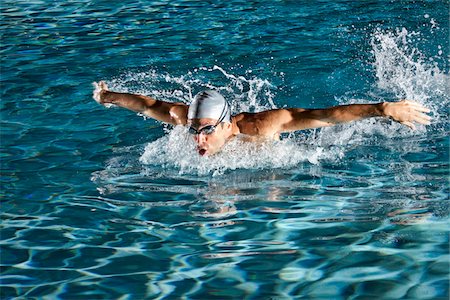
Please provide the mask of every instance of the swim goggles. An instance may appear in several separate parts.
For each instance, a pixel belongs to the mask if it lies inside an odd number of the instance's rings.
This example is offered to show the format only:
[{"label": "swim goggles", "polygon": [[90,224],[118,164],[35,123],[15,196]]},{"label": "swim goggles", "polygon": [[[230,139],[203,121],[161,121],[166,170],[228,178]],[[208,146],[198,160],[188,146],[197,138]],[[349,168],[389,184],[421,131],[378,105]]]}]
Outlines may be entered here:
[{"label": "swim goggles", "polygon": [[192,127],[189,127],[189,133],[193,135],[198,135],[202,133],[205,135],[209,135],[213,133],[214,132],[216,128],[219,123],[218,123],[214,125],[209,125],[202,128],[198,130]]},{"label": "swim goggles", "polygon": [[228,104],[226,101],[225,104],[218,121],[215,125],[208,125],[198,130],[195,128],[191,126],[188,130],[190,134],[194,135],[198,135],[202,133],[205,135],[209,135],[213,133],[218,125],[222,122],[226,115],[226,109]]}]

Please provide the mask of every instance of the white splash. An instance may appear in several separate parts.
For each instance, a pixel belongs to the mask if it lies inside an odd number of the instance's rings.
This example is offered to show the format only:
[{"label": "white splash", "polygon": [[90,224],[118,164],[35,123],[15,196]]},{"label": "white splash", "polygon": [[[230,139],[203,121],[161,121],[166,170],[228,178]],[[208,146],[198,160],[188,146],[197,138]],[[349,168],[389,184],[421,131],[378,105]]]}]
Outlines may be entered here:
[{"label": "white splash", "polygon": [[[371,92],[370,97],[374,100],[360,99],[350,99],[346,97],[336,97],[337,102],[341,104],[364,103],[386,101],[392,101],[396,99],[409,99],[420,103],[431,110],[430,114],[433,119],[431,126],[418,125],[416,131],[412,131],[408,128],[398,123],[385,119],[369,119],[342,125],[337,127],[323,128],[315,137],[315,143],[324,146],[331,143],[340,145],[363,144],[378,135],[387,141],[395,139],[425,134],[429,131],[445,131],[449,117],[448,112],[450,101],[450,80],[449,75],[440,70],[435,60],[426,57],[415,45],[415,41],[422,38],[420,33],[408,31],[404,28],[393,31],[377,29],[372,36],[371,43],[374,59],[372,63],[376,77],[375,88]],[[400,143],[392,143],[391,147],[396,147],[396,151],[409,151]],[[386,93],[393,94],[393,98],[386,99]]]},{"label": "white splash", "polygon": [[[426,134],[428,129],[424,126],[418,126],[418,130],[414,132],[399,124],[385,119],[369,119],[361,121],[323,129],[292,134],[280,141],[273,141],[261,143],[249,143],[240,138],[233,139],[217,154],[210,157],[202,157],[197,154],[193,140],[184,127],[179,126],[167,131],[166,135],[148,144],[140,159],[141,164],[176,170],[181,174],[219,175],[228,170],[292,168],[302,163],[319,164],[323,160],[341,160],[352,145],[364,145],[374,139],[381,141]],[[340,104],[378,102],[392,99],[384,99],[386,92],[394,94],[398,99],[405,98],[419,102],[431,109],[435,120],[448,119],[449,89],[449,76],[440,70],[435,62],[425,57],[415,46],[414,41],[420,34],[403,29],[394,31],[375,30],[371,42],[374,58],[373,65],[378,89],[374,88],[366,99],[354,99],[343,96],[335,99]],[[127,73],[109,83],[113,89],[150,95],[165,101],[178,101],[189,103],[195,93],[206,88],[219,90],[230,102],[233,114],[243,111],[256,112],[277,107],[274,102],[275,89],[269,80],[255,77],[247,78],[254,75],[248,69],[246,76],[232,74],[217,65],[210,68],[203,67],[181,76],[175,76],[154,71],[135,73]],[[398,147],[397,143],[387,143]]]},{"label": "white splash", "polygon": [[378,81],[377,84],[382,89],[393,93],[399,98],[404,98],[416,101],[424,105],[433,110],[436,117],[439,110],[448,107],[450,100],[450,80],[449,76],[440,70],[436,62],[433,62],[433,58],[426,58],[418,48],[414,47],[414,40],[421,38],[419,33],[415,32],[409,32],[407,29],[403,28],[394,32],[378,30],[374,33],[371,43],[375,60],[373,64]]},{"label": "white splash", "polygon": [[[211,68],[202,67],[184,75],[176,76],[166,73],[160,74],[153,70],[145,72],[128,72],[110,81],[109,82],[110,88],[117,91],[149,95],[161,100],[172,102],[182,102],[188,104],[191,102],[196,93],[206,89],[213,89],[219,91],[229,102],[232,109],[232,113],[238,113],[243,111],[256,112],[268,109],[276,108],[274,101],[273,85],[266,79],[262,79],[257,77],[247,78],[241,75],[234,75],[227,72],[221,67],[215,65]],[[204,76],[208,78],[218,71],[223,75],[215,82],[203,80]]]},{"label": "white splash", "polygon": [[182,126],[177,126],[165,136],[147,145],[143,154],[139,160],[144,164],[162,166],[170,169],[177,168],[181,174],[193,174],[204,175],[209,174],[218,175],[223,174],[226,170],[247,169],[261,169],[290,168],[302,162],[306,162],[317,164],[320,159],[331,155],[331,152],[325,153],[322,148],[318,146],[310,147],[306,145],[299,145],[294,140],[288,139],[280,141],[268,141],[257,143],[247,142],[242,138],[238,137],[228,142],[219,153],[208,157],[203,157],[199,155],[195,149],[195,144],[192,138],[188,133],[186,128]]}]

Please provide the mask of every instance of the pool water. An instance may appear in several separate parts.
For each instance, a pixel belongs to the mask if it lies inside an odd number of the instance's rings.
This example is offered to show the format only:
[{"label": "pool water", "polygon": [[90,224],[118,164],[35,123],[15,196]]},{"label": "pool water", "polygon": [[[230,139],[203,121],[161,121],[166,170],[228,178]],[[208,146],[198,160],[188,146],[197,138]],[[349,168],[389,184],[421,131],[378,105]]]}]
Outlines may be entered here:
[{"label": "pool water", "polygon": [[[0,8],[1,66],[1,271],[0,290],[2,299],[442,299],[449,298],[449,103],[449,22],[447,1],[208,1],[45,1],[3,0]],[[405,98],[418,101],[432,110],[433,122],[414,131],[385,119],[371,119],[333,127],[285,134],[280,141],[251,144],[236,138],[214,157],[198,157],[185,127],[171,127],[118,108],[105,108],[92,101],[92,81],[105,80],[112,90],[145,94],[166,101],[189,102],[196,93],[205,88],[217,88],[230,102],[234,113],[285,107],[319,108],[350,103],[373,103]]]}]

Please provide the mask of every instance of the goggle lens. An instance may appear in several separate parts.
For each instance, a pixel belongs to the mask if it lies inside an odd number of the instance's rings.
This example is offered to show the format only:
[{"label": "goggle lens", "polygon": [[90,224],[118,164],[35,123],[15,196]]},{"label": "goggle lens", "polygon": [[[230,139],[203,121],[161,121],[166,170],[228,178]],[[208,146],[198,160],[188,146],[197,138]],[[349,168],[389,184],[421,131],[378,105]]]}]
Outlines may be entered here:
[{"label": "goggle lens", "polygon": [[195,135],[202,133],[206,135],[210,135],[211,134],[215,131],[216,127],[215,125],[209,125],[204,127],[199,130],[196,129],[192,127],[189,127],[189,133]]}]

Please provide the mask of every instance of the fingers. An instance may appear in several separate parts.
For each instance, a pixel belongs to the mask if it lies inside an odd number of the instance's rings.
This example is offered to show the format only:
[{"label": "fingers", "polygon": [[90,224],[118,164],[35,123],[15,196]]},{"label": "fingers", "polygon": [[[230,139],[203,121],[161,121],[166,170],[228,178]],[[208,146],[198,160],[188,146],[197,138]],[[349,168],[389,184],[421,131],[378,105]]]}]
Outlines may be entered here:
[{"label": "fingers", "polygon": [[431,110],[416,102],[415,101],[403,100],[402,103],[408,107],[409,107],[410,111],[410,117],[408,121],[403,122],[401,123],[409,127],[414,130],[416,128],[415,127],[412,122],[416,122],[420,124],[426,125],[430,125],[431,123],[432,118],[425,113],[427,113],[431,112]]},{"label": "fingers", "polygon": [[103,81],[98,81],[100,82],[93,82],[94,89],[93,94],[93,96],[94,100],[100,104],[104,104],[103,103],[101,99],[101,95],[103,91],[107,91],[108,89],[108,88],[107,84]]},{"label": "fingers", "polygon": [[422,112],[429,113],[430,111],[431,110],[425,107],[421,104],[417,102],[408,100],[404,100],[400,102],[402,102],[416,110]]},{"label": "fingers", "polygon": [[412,122],[404,121],[406,122],[401,122],[401,124],[405,125],[412,129],[413,130],[417,129],[416,128],[415,126]]},{"label": "fingers", "polygon": [[105,81],[100,81],[98,84],[102,90],[108,90],[108,87]]},{"label": "fingers", "polygon": [[93,82],[94,89],[93,94],[93,96],[94,100],[100,104],[101,104],[100,94],[102,90],[101,85],[100,87],[101,82],[97,83],[98,82]]},{"label": "fingers", "polygon": [[414,116],[414,121],[420,123],[420,124],[429,125],[431,124],[431,117],[425,114],[421,113],[416,113]]},{"label": "fingers", "polygon": [[430,112],[430,109],[427,108],[420,104],[416,102],[408,101],[408,103],[411,107],[417,111],[428,113]]},{"label": "fingers", "polygon": [[422,112],[427,113],[431,112],[431,110],[427,108],[420,105],[416,107],[413,108],[416,110]]},{"label": "fingers", "polygon": [[425,113],[429,113],[431,110],[425,107],[420,104],[416,103],[412,103],[414,104],[410,104],[412,108],[416,110],[417,111],[423,112]]},{"label": "fingers", "polygon": [[413,130],[417,129],[416,128],[416,127],[413,122],[414,122],[425,125],[430,125],[431,123],[431,117],[425,114],[421,113],[418,113],[414,114],[410,120],[411,121],[407,121],[399,122],[402,124],[407,126]]}]

